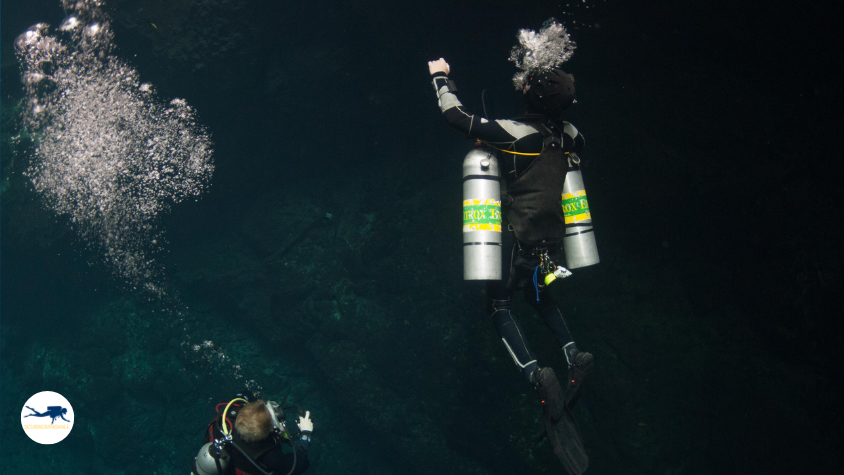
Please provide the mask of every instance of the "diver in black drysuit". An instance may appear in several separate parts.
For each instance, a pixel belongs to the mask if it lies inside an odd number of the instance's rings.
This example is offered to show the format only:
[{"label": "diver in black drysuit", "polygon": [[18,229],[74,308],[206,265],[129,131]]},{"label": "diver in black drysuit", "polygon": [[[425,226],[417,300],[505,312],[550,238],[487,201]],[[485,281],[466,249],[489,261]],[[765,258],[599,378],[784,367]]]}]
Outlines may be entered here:
[{"label": "diver in black drysuit", "polygon": [[[209,472],[199,468],[196,459],[192,462],[191,475],[260,475],[265,472],[274,475],[294,475],[304,473],[310,466],[308,451],[313,431],[313,423],[310,419],[310,410],[299,418],[300,437],[294,442],[287,432],[272,432],[269,428],[272,422],[264,421],[265,430],[270,432],[261,440],[246,440],[237,428],[238,417],[244,409],[240,404],[232,404],[225,416],[225,421],[231,430],[231,443],[235,448],[228,451],[229,460],[222,473],[213,470]],[[225,440],[223,414],[218,414],[207,428],[203,440],[212,443],[216,440]],[[266,401],[256,400],[252,392],[246,391],[242,397],[251,400],[250,404],[264,405]],[[247,407],[246,417],[255,421],[254,411],[250,412]],[[252,430],[262,422],[252,422],[249,426]],[[287,452],[282,448],[285,444],[291,449]]]},{"label": "diver in black drysuit", "polygon": [[[490,281],[487,285],[487,309],[506,348],[531,385],[537,386],[540,371],[535,354],[531,350],[521,326],[511,310],[511,296],[516,289],[522,288],[527,301],[543,319],[563,349],[568,366],[569,376],[564,400],[569,408],[576,402],[578,390],[593,364],[592,354],[577,349],[563,315],[550,293],[540,283],[535,284],[535,273],[540,261],[539,254],[546,251],[553,262],[565,262],[562,246],[565,235],[565,223],[561,203],[562,189],[568,167],[567,154],[578,152],[584,145],[584,138],[573,125],[559,118],[561,112],[573,103],[573,77],[557,69],[532,77],[525,91],[529,113],[514,120],[489,120],[466,111],[458,99],[454,85],[448,78],[449,65],[443,60],[428,62],[442,115],[452,127],[497,149],[501,174],[502,207],[509,224],[502,234],[503,250],[511,259],[505,261],[501,281]],[[530,156],[514,154],[510,152],[540,154]]]}]

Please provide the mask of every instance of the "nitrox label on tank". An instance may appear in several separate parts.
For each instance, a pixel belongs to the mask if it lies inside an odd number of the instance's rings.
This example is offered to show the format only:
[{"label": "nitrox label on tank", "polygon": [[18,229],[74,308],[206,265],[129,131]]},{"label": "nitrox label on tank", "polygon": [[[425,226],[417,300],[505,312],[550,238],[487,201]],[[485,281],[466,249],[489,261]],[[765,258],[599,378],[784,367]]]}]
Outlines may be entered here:
[{"label": "nitrox label on tank", "polygon": [[566,224],[570,224],[588,220],[591,220],[591,215],[589,208],[585,190],[579,190],[572,193],[562,193],[562,207],[564,212]]},{"label": "nitrox label on tank", "polygon": [[487,199],[469,199],[463,201],[463,232],[482,231],[490,231],[501,232],[501,203],[499,200]]}]

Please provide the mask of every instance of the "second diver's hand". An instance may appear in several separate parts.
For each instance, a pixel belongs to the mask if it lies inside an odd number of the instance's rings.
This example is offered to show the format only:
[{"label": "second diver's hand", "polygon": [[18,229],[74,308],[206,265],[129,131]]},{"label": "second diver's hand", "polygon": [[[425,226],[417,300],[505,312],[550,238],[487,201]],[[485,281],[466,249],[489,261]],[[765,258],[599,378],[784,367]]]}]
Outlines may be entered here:
[{"label": "second diver's hand", "polygon": [[450,72],[450,67],[448,63],[442,57],[437,60],[428,62],[429,70],[431,76],[435,75],[439,73],[444,73],[447,77]]}]

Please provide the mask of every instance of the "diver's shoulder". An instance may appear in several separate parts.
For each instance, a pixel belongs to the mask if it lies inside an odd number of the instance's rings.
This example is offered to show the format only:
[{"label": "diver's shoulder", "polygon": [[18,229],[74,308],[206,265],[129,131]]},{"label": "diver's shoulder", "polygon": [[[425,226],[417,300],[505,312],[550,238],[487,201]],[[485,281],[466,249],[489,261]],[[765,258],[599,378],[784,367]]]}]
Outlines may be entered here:
[{"label": "diver's shoulder", "polygon": [[562,121],[563,129],[563,133],[570,136],[570,137],[574,138],[578,136],[579,132],[578,130],[574,125],[567,121]]},{"label": "diver's shoulder", "polygon": [[539,132],[536,126],[530,123],[515,119],[500,119],[494,121],[506,131],[514,137],[518,138]]}]

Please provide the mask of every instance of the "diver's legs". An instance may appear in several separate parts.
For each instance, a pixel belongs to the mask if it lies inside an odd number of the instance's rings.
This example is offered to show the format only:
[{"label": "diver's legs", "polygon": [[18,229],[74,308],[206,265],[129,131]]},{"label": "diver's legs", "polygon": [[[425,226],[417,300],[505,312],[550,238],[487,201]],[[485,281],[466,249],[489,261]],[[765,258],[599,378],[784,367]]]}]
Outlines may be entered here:
[{"label": "diver's legs", "polygon": [[522,328],[512,312],[509,293],[500,282],[490,282],[487,286],[487,293],[489,300],[487,309],[493,319],[496,328],[508,352],[527,380],[532,383],[532,375],[537,366],[535,354],[531,351]]},{"label": "diver's legs", "polygon": [[506,230],[502,235],[502,242],[505,253],[509,251],[510,259],[503,264],[502,280],[488,282],[486,288],[488,300],[487,309],[503,342],[506,349],[529,383],[533,384],[533,374],[537,367],[536,357],[529,347],[524,331],[511,310],[511,303],[512,289],[518,279],[517,271],[513,265],[516,249],[514,233]]},{"label": "diver's legs", "polygon": [[534,289],[526,289],[525,296],[527,301],[542,318],[562,347],[568,366],[568,377],[564,399],[567,406],[572,408],[578,400],[580,389],[587,376],[591,373],[594,365],[592,353],[580,351],[573,340],[565,320],[556,302],[547,290],[540,293],[540,299],[537,303]]},{"label": "diver's legs", "polygon": [[565,320],[556,302],[547,290],[541,291],[539,302],[536,301],[536,294],[535,289],[525,289],[525,299],[531,306],[543,319],[566,354],[567,361],[571,364],[570,356],[569,352],[576,351],[576,346],[574,342]]}]

